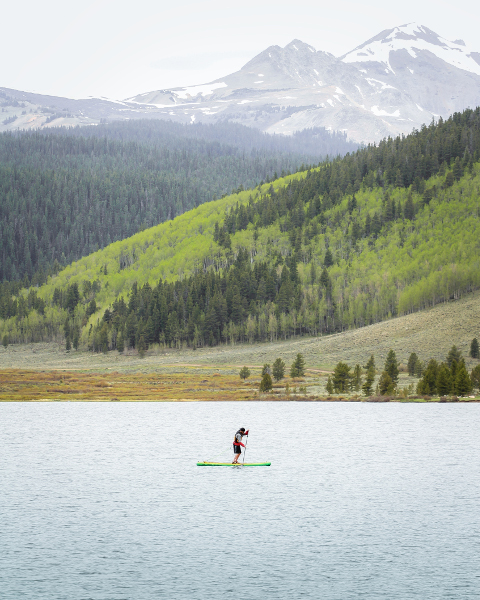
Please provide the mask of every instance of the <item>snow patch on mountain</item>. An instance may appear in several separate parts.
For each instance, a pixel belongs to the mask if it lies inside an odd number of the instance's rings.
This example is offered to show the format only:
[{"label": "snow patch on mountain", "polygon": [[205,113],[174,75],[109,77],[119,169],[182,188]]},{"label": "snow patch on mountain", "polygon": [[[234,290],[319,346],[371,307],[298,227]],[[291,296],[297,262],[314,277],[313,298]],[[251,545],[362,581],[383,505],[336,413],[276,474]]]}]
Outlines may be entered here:
[{"label": "snow patch on mountain", "polygon": [[385,31],[341,57],[345,63],[363,63],[374,62],[386,65],[388,71],[393,71],[390,62],[392,52],[407,51],[412,58],[416,59],[421,51],[428,51],[444,62],[463,70],[480,75],[480,67],[472,53],[460,39],[453,43],[439,36],[434,32],[424,26],[412,23]]},{"label": "snow patch on mountain", "polygon": [[186,99],[194,97],[198,95],[205,96],[212,94],[215,90],[227,87],[227,83],[223,82],[213,83],[200,85],[189,87],[184,88],[180,90],[174,92],[176,96],[182,99]]}]

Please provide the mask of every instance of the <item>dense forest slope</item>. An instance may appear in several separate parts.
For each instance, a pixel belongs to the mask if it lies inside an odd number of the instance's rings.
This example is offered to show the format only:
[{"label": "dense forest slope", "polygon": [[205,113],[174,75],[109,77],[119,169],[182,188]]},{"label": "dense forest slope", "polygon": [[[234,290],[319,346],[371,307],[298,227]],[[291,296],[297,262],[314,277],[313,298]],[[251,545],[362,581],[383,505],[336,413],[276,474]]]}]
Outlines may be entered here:
[{"label": "dense forest slope", "polygon": [[12,343],[67,337],[68,341],[96,350],[131,346],[141,349],[153,343],[200,346],[226,341],[260,341],[333,332],[374,323],[387,318],[416,311],[469,292],[480,285],[479,221],[480,217],[480,112],[477,108],[425,128],[405,138],[385,141],[322,166],[205,204],[170,221],[113,244],[69,266],[39,289],[21,293],[16,300],[9,285],[2,286],[0,335]]},{"label": "dense forest slope", "polygon": [[286,171],[296,171],[304,164],[317,163],[328,154],[342,154],[357,147],[347,142],[343,135],[332,135],[323,129],[307,132],[293,139],[271,136],[241,126],[228,124],[188,126],[166,122],[142,121],[135,123],[116,123],[89,128],[0,135],[0,281],[27,278],[37,285],[45,280],[47,274],[116,240],[125,238],[238,188],[251,187]]}]

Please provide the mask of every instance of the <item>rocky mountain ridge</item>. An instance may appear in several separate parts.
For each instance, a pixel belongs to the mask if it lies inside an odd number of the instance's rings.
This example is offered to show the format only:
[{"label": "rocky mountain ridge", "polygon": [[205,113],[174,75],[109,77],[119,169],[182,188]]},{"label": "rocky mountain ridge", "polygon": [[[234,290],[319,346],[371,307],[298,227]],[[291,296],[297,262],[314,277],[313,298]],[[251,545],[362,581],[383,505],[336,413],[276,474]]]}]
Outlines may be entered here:
[{"label": "rocky mountain ridge", "polygon": [[[0,88],[0,96],[7,98],[2,104],[0,130],[79,124],[95,124],[102,121],[148,118],[168,119],[179,122],[201,122],[210,123],[222,120],[240,123],[270,133],[287,134],[314,127],[345,131],[349,139],[358,143],[378,141],[383,138],[409,132],[431,121],[480,104],[480,53],[469,50],[462,40],[447,41],[423,25],[409,24],[386,30],[339,58],[296,39],[284,47],[271,46],[256,56],[237,72],[203,85],[146,92],[122,101],[102,99],[74,100],[42,96]],[[7,104],[12,97],[18,105],[23,103],[24,111]]]}]

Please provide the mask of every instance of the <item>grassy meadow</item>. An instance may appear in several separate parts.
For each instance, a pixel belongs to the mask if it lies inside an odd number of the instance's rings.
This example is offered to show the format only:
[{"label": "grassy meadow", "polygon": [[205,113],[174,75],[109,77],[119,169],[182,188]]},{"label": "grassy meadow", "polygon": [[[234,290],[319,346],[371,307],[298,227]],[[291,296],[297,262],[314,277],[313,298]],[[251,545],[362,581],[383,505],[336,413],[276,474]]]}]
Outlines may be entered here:
[{"label": "grassy meadow", "polygon": [[[409,354],[415,351],[423,362],[433,358],[442,362],[453,343],[460,349],[470,370],[479,362],[467,356],[472,337],[480,337],[480,291],[456,301],[441,304],[427,311],[418,312],[365,327],[323,337],[304,337],[271,343],[228,345],[193,350],[152,347],[142,359],[135,350],[121,355],[115,350],[102,355],[85,352],[65,351],[64,344],[44,343],[0,347],[0,401],[29,400],[162,401],[241,400],[276,399],[281,400],[321,400],[329,397],[325,388],[328,376],[339,361],[347,362],[352,367],[358,363],[363,366],[372,353],[375,357],[377,370],[381,371],[389,348],[394,349],[401,367],[399,389],[415,387],[418,380],[407,375],[406,366]],[[304,355],[307,367],[306,378],[293,380],[288,377],[275,385],[272,394],[263,395],[258,392],[262,365],[281,357],[289,367],[298,352]],[[244,364],[250,368],[252,376],[244,382],[238,377],[239,370]],[[337,394],[329,399],[342,399]],[[359,399],[353,393],[351,399]]]}]

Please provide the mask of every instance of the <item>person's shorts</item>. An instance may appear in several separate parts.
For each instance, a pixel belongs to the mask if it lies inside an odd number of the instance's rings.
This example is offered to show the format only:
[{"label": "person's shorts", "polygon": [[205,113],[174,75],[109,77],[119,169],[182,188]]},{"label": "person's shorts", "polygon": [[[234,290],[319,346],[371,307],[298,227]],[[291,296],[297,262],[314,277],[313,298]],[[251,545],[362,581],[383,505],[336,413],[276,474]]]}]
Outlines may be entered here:
[{"label": "person's shorts", "polygon": [[233,445],[234,454],[241,454],[241,446],[239,446]]}]

